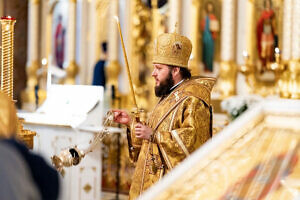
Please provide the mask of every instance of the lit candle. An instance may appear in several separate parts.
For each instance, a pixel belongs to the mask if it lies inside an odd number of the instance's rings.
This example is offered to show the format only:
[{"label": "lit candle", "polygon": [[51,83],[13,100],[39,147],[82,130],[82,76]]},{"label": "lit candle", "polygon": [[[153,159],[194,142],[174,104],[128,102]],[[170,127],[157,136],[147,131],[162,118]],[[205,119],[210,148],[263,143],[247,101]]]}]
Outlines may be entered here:
[{"label": "lit candle", "polygon": [[244,49],[243,53],[242,53],[244,58],[248,58],[249,56],[248,52],[245,50]]}]

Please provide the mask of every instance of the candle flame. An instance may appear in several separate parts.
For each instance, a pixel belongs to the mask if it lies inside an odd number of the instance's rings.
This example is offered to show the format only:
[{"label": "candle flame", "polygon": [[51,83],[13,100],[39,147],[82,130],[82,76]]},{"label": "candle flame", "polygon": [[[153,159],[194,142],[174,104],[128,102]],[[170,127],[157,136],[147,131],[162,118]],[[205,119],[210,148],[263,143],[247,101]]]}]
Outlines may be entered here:
[{"label": "candle flame", "polygon": [[248,57],[249,56],[247,51],[245,49],[243,52],[243,56],[246,57]]},{"label": "candle flame", "polygon": [[114,20],[115,19],[117,23],[119,23],[119,19],[118,16],[114,16]]}]

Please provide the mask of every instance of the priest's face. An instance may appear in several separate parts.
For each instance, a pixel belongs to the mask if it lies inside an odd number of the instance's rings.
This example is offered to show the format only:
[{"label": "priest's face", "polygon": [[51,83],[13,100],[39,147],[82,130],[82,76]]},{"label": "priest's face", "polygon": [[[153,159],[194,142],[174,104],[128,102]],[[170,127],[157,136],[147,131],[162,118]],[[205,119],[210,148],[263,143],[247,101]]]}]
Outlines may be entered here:
[{"label": "priest's face", "polygon": [[154,64],[154,69],[152,73],[153,78],[154,76],[155,82],[155,93],[157,97],[161,97],[166,95],[170,93],[170,90],[174,84],[174,81],[172,75],[172,68],[166,65],[162,64]]}]

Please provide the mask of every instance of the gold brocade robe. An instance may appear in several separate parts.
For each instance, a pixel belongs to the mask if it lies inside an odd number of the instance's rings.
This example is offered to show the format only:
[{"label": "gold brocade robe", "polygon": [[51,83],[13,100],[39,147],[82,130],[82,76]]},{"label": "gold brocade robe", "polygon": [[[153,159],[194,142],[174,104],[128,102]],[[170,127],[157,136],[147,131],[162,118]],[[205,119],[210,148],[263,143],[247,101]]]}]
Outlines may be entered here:
[{"label": "gold brocade robe", "polygon": [[152,128],[154,132],[151,140],[142,140],[135,137],[134,130],[134,122],[131,126],[131,131],[128,131],[128,140],[130,157],[133,161],[137,161],[136,167],[131,186],[129,195],[129,199],[135,199],[144,191],[157,182],[160,178],[171,170],[191,153],[197,149],[211,137],[211,122],[210,95],[212,87],[215,81],[211,78],[194,78],[186,80],[178,86],[166,97],[160,100],[150,115],[147,121],[147,125]]}]

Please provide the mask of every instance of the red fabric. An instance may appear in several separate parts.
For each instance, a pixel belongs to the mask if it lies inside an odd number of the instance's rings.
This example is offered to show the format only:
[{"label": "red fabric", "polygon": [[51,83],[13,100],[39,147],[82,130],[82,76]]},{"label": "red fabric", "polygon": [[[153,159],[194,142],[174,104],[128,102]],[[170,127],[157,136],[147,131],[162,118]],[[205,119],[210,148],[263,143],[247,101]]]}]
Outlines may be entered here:
[{"label": "red fabric", "polygon": [[61,68],[63,68],[64,56],[64,29],[61,23],[59,23],[56,28],[55,37],[55,57],[57,65]]}]

